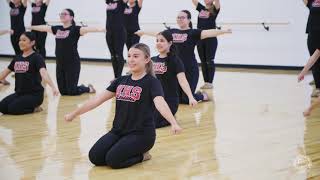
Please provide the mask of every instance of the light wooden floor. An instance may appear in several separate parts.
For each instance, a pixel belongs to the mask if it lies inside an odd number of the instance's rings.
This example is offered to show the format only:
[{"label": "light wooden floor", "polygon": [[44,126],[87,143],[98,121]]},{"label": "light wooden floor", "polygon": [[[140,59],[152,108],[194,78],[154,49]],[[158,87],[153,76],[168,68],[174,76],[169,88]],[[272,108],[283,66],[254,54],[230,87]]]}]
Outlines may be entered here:
[{"label": "light wooden floor", "polygon": [[[164,128],[157,131],[157,141],[151,152],[153,160],[125,169],[115,170],[105,167],[94,167],[89,161],[87,155],[89,150],[95,141],[110,129],[114,112],[114,101],[107,102],[98,108],[82,116],[71,124],[63,121],[64,114],[74,109],[93,95],[83,95],[79,97],[67,97],[53,98],[49,89],[43,105],[44,111],[40,113],[20,116],[0,116],[0,180],[29,179],[122,179],[182,179],[263,180],[320,179],[320,109],[316,110],[310,118],[306,119],[302,116],[302,112],[310,102],[310,95],[312,88],[305,82],[301,84],[297,83],[296,72],[275,71],[229,70],[219,69],[216,75],[215,88],[211,91],[214,101],[200,104],[197,108],[191,109],[187,106],[180,106],[176,117],[184,130],[181,135],[174,136],[170,135],[169,128]],[[111,67],[106,63],[83,63],[82,68],[80,83],[93,83],[100,92],[104,90],[113,76]],[[13,92],[14,85],[0,88],[0,99]],[[47,64],[53,78],[55,66],[52,61]],[[8,65],[8,61],[0,61],[1,70]],[[13,78],[9,77],[8,80],[13,83]]]}]

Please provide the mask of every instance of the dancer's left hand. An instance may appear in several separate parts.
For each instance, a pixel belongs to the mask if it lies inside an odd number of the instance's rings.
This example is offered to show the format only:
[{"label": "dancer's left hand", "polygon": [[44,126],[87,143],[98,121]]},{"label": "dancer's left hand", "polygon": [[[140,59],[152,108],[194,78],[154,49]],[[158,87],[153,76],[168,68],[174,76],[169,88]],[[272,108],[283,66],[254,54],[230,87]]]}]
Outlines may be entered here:
[{"label": "dancer's left hand", "polygon": [[182,129],[178,124],[173,124],[175,125],[171,125],[171,130],[173,134],[177,134],[181,133]]}]

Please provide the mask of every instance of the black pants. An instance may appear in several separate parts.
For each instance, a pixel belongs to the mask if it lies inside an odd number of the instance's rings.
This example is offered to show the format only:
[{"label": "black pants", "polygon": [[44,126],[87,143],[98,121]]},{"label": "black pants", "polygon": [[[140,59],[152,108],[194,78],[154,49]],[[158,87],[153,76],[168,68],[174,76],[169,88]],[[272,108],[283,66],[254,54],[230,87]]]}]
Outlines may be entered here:
[{"label": "black pants", "polygon": [[[318,40],[320,40],[319,35],[316,33],[311,33],[311,31],[308,35],[308,41],[307,39],[308,49],[311,57],[315,51],[316,51],[317,47],[316,45]],[[313,77],[315,81],[315,85],[317,89],[320,89],[320,57],[314,65],[313,64],[312,71]]]},{"label": "black pants", "polygon": [[18,55],[22,53],[19,46],[19,41],[20,37],[23,32],[14,32],[14,34],[10,36],[12,46],[15,52],[15,55]]},{"label": "black pants", "polygon": [[204,81],[207,83],[212,83],[214,79],[215,71],[215,65],[214,61],[218,44],[217,38],[215,36],[214,38],[210,38],[199,41],[198,45],[197,46],[198,52],[201,62],[202,73],[204,78]]},{"label": "black pants", "polygon": [[43,97],[43,92],[37,92],[39,93],[21,94],[14,93],[4,98],[0,103],[0,112],[4,114],[19,115],[31,113],[33,113],[35,108],[41,105],[43,101],[44,95]]},{"label": "black pants", "polygon": [[40,53],[43,57],[44,59],[46,56],[46,51],[45,46],[47,35],[47,33],[46,32],[32,31],[35,35],[36,37],[36,48],[39,54]]},{"label": "black pants", "polygon": [[139,43],[140,39],[140,36],[139,36],[133,33],[137,32],[135,31],[127,31],[126,34],[127,35],[126,38],[126,45],[128,50],[135,44]]},{"label": "black pants", "polygon": [[[165,127],[170,125],[170,124],[156,109],[154,117],[155,119],[155,124],[156,128],[160,128]],[[168,104],[172,114],[175,115],[178,109],[179,103],[179,99],[165,99]]]},{"label": "black pants", "polygon": [[[195,93],[196,88],[198,83],[199,75],[199,71],[198,66],[194,65],[194,66],[190,68],[186,68],[185,74],[191,90],[196,101],[202,101],[203,99],[203,95],[199,93]],[[180,86],[179,91],[179,95],[181,105],[182,104],[189,104],[189,100],[187,95],[183,92],[182,88]]]},{"label": "black pants", "polygon": [[110,132],[103,136],[94,144],[89,153],[89,158],[92,163],[97,166],[109,166],[114,169],[125,168],[141,162],[142,162],[143,158],[143,154],[148,151],[152,148],[155,142],[155,136],[146,134],[131,134],[124,136],[120,136]]},{"label": "black pants", "polygon": [[80,95],[84,93],[88,93],[90,90],[90,88],[82,85],[80,86],[78,86],[79,77],[80,71],[80,65],[76,65],[71,68],[67,68],[61,67],[63,65],[57,65],[56,70],[56,77],[59,90],[62,96],[63,95],[69,95],[71,96]]},{"label": "black pants", "polygon": [[113,67],[115,79],[121,76],[125,61],[123,55],[123,51],[124,45],[126,41],[126,37],[125,30],[124,28],[119,28],[114,30],[110,28],[109,30],[108,28],[106,35],[106,39],[111,56],[112,65]]}]

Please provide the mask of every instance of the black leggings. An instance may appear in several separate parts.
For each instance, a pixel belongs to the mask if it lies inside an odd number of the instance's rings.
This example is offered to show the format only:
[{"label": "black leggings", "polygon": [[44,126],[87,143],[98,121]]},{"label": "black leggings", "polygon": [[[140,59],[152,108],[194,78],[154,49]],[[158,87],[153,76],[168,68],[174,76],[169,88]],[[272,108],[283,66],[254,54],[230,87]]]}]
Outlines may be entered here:
[{"label": "black leggings", "polygon": [[127,34],[126,39],[126,45],[128,50],[135,44],[139,43],[140,39],[140,36],[139,36],[133,33],[137,32],[135,31],[127,31],[126,36]]},{"label": "black leggings", "polygon": [[35,34],[36,38],[36,48],[39,54],[40,53],[43,57],[44,59],[46,56],[46,51],[45,46],[47,34],[46,32],[32,31]]},{"label": "black leggings", "polygon": [[106,39],[111,56],[112,65],[113,67],[115,79],[121,76],[125,61],[123,55],[123,50],[126,39],[125,29],[123,28],[119,28],[115,30],[111,29],[108,29],[106,35]]},{"label": "black leggings", "polygon": [[43,92],[38,92],[40,93],[20,94],[14,93],[4,98],[0,103],[0,112],[4,114],[19,115],[31,113],[33,113],[35,108],[41,105],[43,101]]},{"label": "black leggings", "polygon": [[61,65],[57,65],[56,70],[56,77],[59,90],[62,96],[63,95],[69,95],[71,96],[80,95],[84,93],[89,93],[90,89],[90,88],[83,85],[79,86],[78,85],[80,70],[80,64],[79,66],[77,65],[72,68],[63,68],[59,66]]},{"label": "black leggings", "polygon": [[[165,127],[170,125],[170,124],[156,109],[154,117],[155,120],[155,124],[156,128],[160,128]],[[175,99],[169,100],[171,99],[165,99],[168,104],[172,114],[175,115],[178,109],[179,103],[179,99],[173,100]]]},{"label": "black leggings", "polygon": [[[311,31],[308,35],[308,41],[307,39],[308,48],[310,56],[314,55],[313,54],[316,50],[317,49],[316,44],[318,39],[320,39],[316,33],[311,33]],[[313,64],[312,71],[313,77],[315,81],[315,85],[317,89],[320,89],[320,57],[314,65]]]},{"label": "black leggings", "polygon": [[19,46],[19,41],[20,37],[23,32],[14,32],[14,34],[10,36],[12,46],[15,52],[15,55],[18,55],[22,53]]},{"label": "black leggings", "polygon": [[198,45],[197,46],[198,52],[201,62],[202,73],[204,78],[204,81],[208,83],[212,83],[214,79],[215,71],[215,65],[214,61],[218,44],[217,38],[215,36],[214,38],[210,38],[199,41]]},{"label": "black leggings", "polygon": [[[198,83],[199,75],[199,71],[198,66],[194,66],[190,68],[187,68],[185,72],[186,78],[190,86],[190,88],[192,92],[195,99],[195,100],[200,101],[202,101],[204,97],[203,96],[201,93],[195,93],[196,88]],[[182,104],[189,104],[189,100],[187,95],[183,92],[182,88],[180,86],[179,91],[179,95],[181,105]]]},{"label": "black leggings", "polygon": [[109,166],[114,169],[125,168],[141,162],[142,162],[143,158],[143,154],[148,151],[152,148],[155,142],[155,136],[146,134],[131,134],[124,136],[120,136],[115,134],[111,132],[109,132],[103,136],[94,144],[89,153],[89,158],[92,163],[97,166]]}]

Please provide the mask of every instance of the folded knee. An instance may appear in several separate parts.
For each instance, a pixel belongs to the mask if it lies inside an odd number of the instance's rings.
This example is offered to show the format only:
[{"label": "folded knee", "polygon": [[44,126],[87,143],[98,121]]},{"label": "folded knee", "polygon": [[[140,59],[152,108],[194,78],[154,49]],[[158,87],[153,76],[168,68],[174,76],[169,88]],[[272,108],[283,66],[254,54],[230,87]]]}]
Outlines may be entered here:
[{"label": "folded knee", "polygon": [[106,165],[105,159],[98,156],[97,153],[96,153],[91,149],[89,152],[89,156],[88,154],[90,162],[96,166],[102,166]]},{"label": "folded knee", "polygon": [[20,115],[24,113],[19,109],[19,108],[14,105],[9,105],[8,108],[8,114],[15,115]]},{"label": "folded knee", "polygon": [[123,168],[122,164],[120,159],[113,155],[109,154],[108,153],[105,159],[107,165],[113,169],[118,169]]}]

